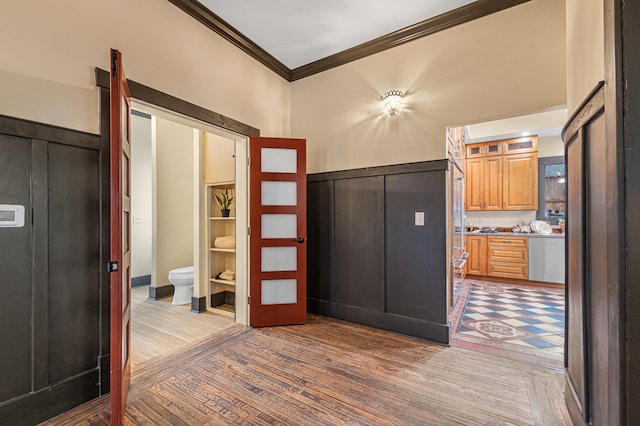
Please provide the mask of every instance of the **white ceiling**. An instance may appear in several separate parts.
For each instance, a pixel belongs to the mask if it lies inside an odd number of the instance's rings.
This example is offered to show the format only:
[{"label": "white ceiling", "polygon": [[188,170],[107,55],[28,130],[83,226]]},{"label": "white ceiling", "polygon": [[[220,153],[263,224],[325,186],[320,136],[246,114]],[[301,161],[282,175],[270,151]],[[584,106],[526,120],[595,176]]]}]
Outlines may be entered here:
[{"label": "white ceiling", "polygon": [[318,0],[311,1],[294,0],[197,0],[202,4],[281,62],[291,70],[411,25],[474,2],[475,0]]},{"label": "white ceiling", "polygon": [[465,138],[467,143],[475,143],[488,141],[498,139],[503,139],[523,136],[534,135],[541,137],[559,136],[563,126],[567,119],[567,109],[563,107],[537,113],[486,122],[467,125],[466,130],[467,137]]}]

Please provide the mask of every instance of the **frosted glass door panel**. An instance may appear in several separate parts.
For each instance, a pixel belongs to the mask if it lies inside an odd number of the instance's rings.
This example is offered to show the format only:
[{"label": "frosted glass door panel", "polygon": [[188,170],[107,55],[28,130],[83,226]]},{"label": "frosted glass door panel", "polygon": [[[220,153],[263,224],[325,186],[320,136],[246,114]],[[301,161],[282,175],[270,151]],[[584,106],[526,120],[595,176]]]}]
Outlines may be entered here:
[{"label": "frosted glass door panel", "polygon": [[285,279],[281,280],[261,280],[261,304],[263,305],[286,304],[297,303],[297,281],[294,279]]},{"label": "frosted glass door panel", "polygon": [[297,215],[293,214],[261,214],[262,221],[261,224],[261,238],[297,238]]},{"label": "frosted glass door panel", "polygon": [[293,149],[275,148],[261,148],[261,172],[284,173],[297,173],[297,150]]},{"label": "frosted glass door panel", "polygon": [[262,247],[261,252],[262,256],[261,269],[262,272],[289,271],[297,271],[297,251],[296,247]]},{"label": "frosted glass door panel", "polygon": [[261,181],[261,204],[264,206],[296,206],[297,202],[297,183],[290,181]]}]

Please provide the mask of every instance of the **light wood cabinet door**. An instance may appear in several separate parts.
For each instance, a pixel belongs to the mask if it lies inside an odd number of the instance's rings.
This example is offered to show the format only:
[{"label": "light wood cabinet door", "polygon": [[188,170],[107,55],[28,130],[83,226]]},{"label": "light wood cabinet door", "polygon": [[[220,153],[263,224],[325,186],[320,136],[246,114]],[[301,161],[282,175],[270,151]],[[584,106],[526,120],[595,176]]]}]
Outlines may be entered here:
[{"label": "light wood cabinet door", "polygon": [[481,158],[471,158],[466,161],[465,180],[465,208],[470,211],[479,210],[502,210],[502,193],[503,189],[502,178],[502,157],[485,157]]},{"label": "light wood cabinet door", "polygon": [[488,157],[483,159],[484,178],[483,202],[483,206],[482,210],[502,210],[503,202],[503,157]]},{"label": "light wood cabinet door", "polygon": [[204,135],[204,184],[214,184],[218,183],[231,182],[235,181],[235,141],[205,132]]},{"label": "light wood cabinet door", "polygon": [[473,275],[486,275],[486,255],[487,251],[486,236],[467,236],[466,239],[467,247],[469,254],[467,262],[467,273]]},{"label": "light wood cabinet door", "polygon": [[507,155],[525,153],[538,153],[538,136],[529,136],[527,137],[515,138],[502,141],[503,145],[502,150],[502,154]]},{"label": "light wood cabinet door", "polygon": [[475,210],[482,210],[483,194],[484,189],[483,172],[484,158],[474,158],[466,160],[465,177],[465,209],[470,211]]},{"label": "light wood cabinet door", "polygon": [[537,153],[527,153],[525,154],[508,155],[503,157],[503,187],[502,210],[537,210],[538,198],[538,176]]},{"label": "light wood cabinet door", "polygon": [[526,237],[507,237],[489,236],[487,239],[487,260],[486,271],[488,276],[521,279],[528,279],[528,241]]}]

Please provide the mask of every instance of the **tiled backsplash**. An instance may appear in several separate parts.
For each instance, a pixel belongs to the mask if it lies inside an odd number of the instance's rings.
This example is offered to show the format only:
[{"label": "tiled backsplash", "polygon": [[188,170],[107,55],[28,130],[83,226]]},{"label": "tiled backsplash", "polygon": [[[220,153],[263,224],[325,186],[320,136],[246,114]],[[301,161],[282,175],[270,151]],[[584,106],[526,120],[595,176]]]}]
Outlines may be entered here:
[{"label": "tiled backsplash", "polygon": [[480,227],[484,226],[489,227],[510,227],[514,225],[528,225],[536,219],[536,211],[467,211],[466,226],[473,226]]}]

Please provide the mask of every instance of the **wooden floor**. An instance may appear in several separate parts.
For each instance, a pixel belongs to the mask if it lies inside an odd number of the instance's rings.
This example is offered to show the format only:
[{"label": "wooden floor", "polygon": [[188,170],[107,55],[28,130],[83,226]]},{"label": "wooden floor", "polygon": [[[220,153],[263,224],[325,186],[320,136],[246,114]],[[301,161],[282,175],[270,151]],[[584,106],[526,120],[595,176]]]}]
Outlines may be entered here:
[{"label": "wooden floor", "polygon": [[148,287],[132,287],[131,296],[131,328],[131,367],[133,372],[143,363],[157,357],[166,355],[195,342],[208,338],[234,325],[233,320],[226,316],[205,312],[198,314],[189,311],[190,305],[171,305],[172,298],[165,298],[154,301],[148,300]]},{"label": "wooden floor", "polygon": [[[562,395],[563,372],[458,348],[451,348],[421,340],[322,317],[310,316],[308,325],[256,329],[232,326],[205,341],[198,342],[170,355],[145,363],[133,373],[125,424],[182,425],[227,424],[270,425],[324,425],[357,424],[382,425],[570,425]],[[99,425],[108,423],[108,394],[51,420],[47,425]]]}]

